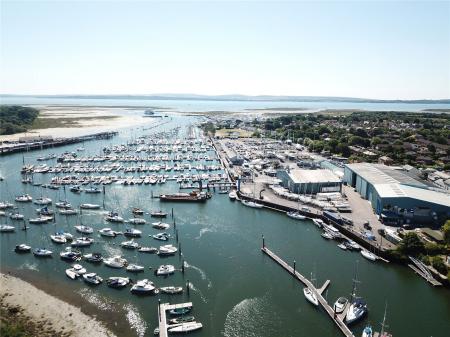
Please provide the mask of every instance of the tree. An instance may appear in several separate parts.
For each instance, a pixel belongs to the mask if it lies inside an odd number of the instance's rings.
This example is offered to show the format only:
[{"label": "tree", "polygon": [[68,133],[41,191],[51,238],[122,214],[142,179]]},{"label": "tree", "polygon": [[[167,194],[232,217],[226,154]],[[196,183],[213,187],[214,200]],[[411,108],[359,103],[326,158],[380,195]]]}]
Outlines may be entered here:
[{"label": "tree", "polygon": [[404,255],[417,255],[424,252],[424,245],[423,243],[417,235],[417,234],[413,232],[409,232],[404,235],[403,239],[398,248]]},{"label": "tree", "polygon": [[450,244],[450,220],[447,220],[445,224],[444,224],[442,228],[444,235],[444,239],[447,244]]}]

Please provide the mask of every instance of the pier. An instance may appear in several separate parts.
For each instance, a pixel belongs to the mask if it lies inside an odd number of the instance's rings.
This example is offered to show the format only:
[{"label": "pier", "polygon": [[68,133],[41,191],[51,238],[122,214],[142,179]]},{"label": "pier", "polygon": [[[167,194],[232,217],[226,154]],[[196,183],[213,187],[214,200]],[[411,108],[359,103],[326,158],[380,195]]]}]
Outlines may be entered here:
[{"label": "pier", "polygon": [[161,337],[166,337],[168,336],[168,332],[167,330],[172,326],[167,323],[166,311],[174,309],[184,308],[188,307],[192,307],[192,302],[188,302],[186,303],[175,304],[165,303],[159,303],[158,310],[159,335]]},{"label": "pier", "polygon": [[284,269],[298,280],[314,292],[319,302],[322,307],[327,313],[331,319],[337,326],[345,336],[350,337],[355,337],[351,331],[345,324],[343,320],[345,316],[346,310],[345,310],[340,314],[336,314],[332,307],[328,303],[322,295],[324,291],[330,283],[330,280],[327,280],[321,288],[316,288],[309,280],[283,260],[273,252],[265,246],[263,238],[263,246],[261,249],[263,253],[267,255]]}]

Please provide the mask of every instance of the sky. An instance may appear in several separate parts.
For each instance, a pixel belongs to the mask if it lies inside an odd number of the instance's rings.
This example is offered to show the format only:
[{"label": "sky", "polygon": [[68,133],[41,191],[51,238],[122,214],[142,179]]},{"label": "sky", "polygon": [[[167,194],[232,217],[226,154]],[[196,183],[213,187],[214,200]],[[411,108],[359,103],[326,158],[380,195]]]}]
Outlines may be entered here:
[{"label": "sky", "polygon": [[327,2],[205,1],[201,2],[145,1],[24,1],[0,1],[0,94],[126,94],[187,93],[212,95],[229,94],[261,95],[335,96],[386,99],[435,99],[450,98],[450,2],[373,1]]}]

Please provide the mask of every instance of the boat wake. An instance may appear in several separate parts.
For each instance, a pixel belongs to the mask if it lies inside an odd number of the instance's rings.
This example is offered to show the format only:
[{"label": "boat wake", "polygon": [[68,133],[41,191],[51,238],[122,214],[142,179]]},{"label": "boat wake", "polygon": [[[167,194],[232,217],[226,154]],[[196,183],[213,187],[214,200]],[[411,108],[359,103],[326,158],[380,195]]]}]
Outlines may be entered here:
[{"label": "boat wake", "polygon": [[262,335],[277,335],[276,328],[268,325],[268,322],[274,322],[278,321],[278,317],[274,317],[275,311],[272,311],[266,297],[262,297],[245,299],[233,307],[233,309],[227,314],[222,334],[226,337],[258,337]]},{"label": "boat wake", "polygon": [[77,292],[86,300],[90,303],[95,305],[98,309],[106,311],[116,311],[114,304],[114,302],[102,297],[98,294],[87,288],[83,288]]},{"label": "boat wake", "polygon": [[199,289],[194,286],[192,282],[189,282],[188,287],[189,285],[189,289],[195,292],[197,292],[204,303],[208,303],[208,300],[207,299]]},{"label": "boat wake", "polygon": [[130,303],[123,305],[123,309],[125,310],[128,323],[133,330],[136,331],[138,337],[142,337],[145,336],[146,331],[148,327],[147,328],[147,324],[140,314],[137,308],[131,304]]},{"label": "boat wake", "polygon": [[213,230],[213,229],[209,227],[206,227],[201,229],[198,236],[193,239],[198,240],[203,236],[203,234],[210,232],[215,232],[215,230]]},{"label": "boat wake", "polygon": [[212,288],[212,283],[210,279],[209,279],[204,271],[198,267],[193,265],[191,265],[186,261],[184,261],[184,264],[185,268],[191,268],[199,272],[200,275],[203,280],[207,281],[207,284],[208,288]]}]

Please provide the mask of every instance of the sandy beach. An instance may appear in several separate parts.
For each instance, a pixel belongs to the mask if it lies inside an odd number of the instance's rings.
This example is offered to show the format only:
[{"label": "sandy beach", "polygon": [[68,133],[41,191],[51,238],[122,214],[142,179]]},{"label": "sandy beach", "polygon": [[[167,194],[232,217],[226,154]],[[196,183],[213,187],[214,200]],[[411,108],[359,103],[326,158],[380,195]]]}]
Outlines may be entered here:
[{"label": "sandy beach", "polygon": [[22,316],[31,320],[34,324],[42,329],[38,336],[50,336],[52,335],[82,337],[88,336],[105,337],[114,337],[115,335],[106,328],[97,320],[86,315],[78,308],[56,298],[33,286],[33,285],[13,276],[1,273],[0,276],[0,288],[1,308],[7,308],[10,312],[12,307]]},{"label": "sandy beach", "polygon": [[[38,119],[39,124],[46,127],[28,130],[27,132],[0,136],[0,141],[14,141],[26,136],[51,136],[55,138],[82,136],[99,132],[114,131],[122,129],[120,128],[137,126],[154,122],[154,119],[141,117],[145,109],[141,108],[96,107],[80,106],[35,106],[40,112]],[[65,126],[59,124],[67,123]],[[57,127],[52,127],[52,125],[58,125]]]}]

